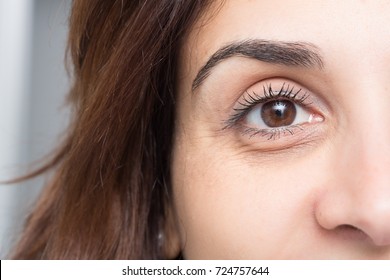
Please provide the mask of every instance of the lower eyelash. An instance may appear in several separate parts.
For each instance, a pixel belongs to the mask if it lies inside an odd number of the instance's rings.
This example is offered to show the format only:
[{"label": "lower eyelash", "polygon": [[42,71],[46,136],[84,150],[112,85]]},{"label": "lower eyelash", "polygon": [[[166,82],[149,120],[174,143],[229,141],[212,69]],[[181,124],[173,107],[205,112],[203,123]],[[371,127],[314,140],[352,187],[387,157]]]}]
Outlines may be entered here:
[{"label": "lower eyelash", "polygon": [[292,126],[276,128],[268,129],[260,129],[260,130],[252,128],[245,128],[243,132],[243,135],[249,135],[249,138],[259,135],[263,137],[267,137],[267,140],[276,140],[280,138],[283,135],[289,134],[290,135],[294,135],[296,129],[303,130],[305,129],[302,126],[298,125],[292,125]]}]

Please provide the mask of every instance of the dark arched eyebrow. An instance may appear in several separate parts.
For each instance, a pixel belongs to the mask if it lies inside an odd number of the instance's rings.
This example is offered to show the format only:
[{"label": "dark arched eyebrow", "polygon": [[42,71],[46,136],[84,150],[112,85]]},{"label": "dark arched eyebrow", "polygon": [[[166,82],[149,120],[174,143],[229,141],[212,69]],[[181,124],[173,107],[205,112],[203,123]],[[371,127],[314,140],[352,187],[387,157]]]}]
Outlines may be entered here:
[{"label": "dark arched eyebrow", "polygon": [[273,64],[300,67],[313,67],[321,69],[325,66],[316,46],[310,43],[304,42],[287,42],[263,40],[244,40],[246,41],[241,41],[230,43],[216,51],[198,73],[192,84],[192,89],[193,91],[200,86],[205,79],[210,75],[212,69],[220,62],[231,57],[237,56],[257,59],[257,60]]}]

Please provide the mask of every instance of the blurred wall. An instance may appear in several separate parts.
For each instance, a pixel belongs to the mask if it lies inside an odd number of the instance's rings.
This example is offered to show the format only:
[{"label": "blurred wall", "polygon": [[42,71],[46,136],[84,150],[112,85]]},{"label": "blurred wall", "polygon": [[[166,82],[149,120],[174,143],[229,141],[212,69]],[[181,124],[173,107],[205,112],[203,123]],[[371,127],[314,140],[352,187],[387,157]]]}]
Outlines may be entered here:
[{"label": "blurred wall", "polygon": [[[0,0],[0,182],[25,173],[35,163],[49,153],[58,144],[69,118],[69,112],[65,104],[65,97],[70,83],[64,67],[64,58],[66,42],[68,13],[70,8],[71,0]],[[32,180],[18,184],[10,185],[0,184],[0,258],[5,258],[12,245],[18,237],[24,219],[31,208],[45,181],[45,177],[41,176]]]}]

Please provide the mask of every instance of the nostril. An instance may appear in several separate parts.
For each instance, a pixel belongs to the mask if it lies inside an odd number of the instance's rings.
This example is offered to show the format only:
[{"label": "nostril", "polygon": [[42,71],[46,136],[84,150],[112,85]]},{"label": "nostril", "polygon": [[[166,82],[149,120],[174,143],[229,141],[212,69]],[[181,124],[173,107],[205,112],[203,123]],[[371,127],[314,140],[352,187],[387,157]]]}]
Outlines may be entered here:
[{"label": "nostril", "polygon": [[362,240],[366,241],[371,238],[365,233],[365,232],[358,228],[354,226],[348,224],[344,224],[336,227],[335,230],[341,236],[346,239],[357,240]]},{"label": "nostril", "polygon": [[361,230],[354,226],[346,224],[342,224],[344,225],[340,225],[336,228],[338,229],[341,230],[350,230],[357,231],[355,230],[361,231]]}]

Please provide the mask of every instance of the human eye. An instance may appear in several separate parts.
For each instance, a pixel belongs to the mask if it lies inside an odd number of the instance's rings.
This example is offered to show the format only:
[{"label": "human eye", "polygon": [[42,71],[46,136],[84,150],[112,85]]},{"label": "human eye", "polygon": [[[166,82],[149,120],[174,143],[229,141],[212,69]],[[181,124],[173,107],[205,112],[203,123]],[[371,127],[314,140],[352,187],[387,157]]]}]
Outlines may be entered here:
[{"label": "human eye", "polygon": [[[225,128],[236,128],[244,135],[250,138],[261,136],[267,140],[278,140],[287,136],[293,137],[298,132],[302,132],[308,127],[323,122],[324,118],[317,109],[309,92],[299,85],[287,82],[277,82],[275,86],[273,83],[263,83],[247,90],[245,92],[233,108],[233,112],[229,118],[225,121]],[[301,138],[303,133],[300,133]]]}]

